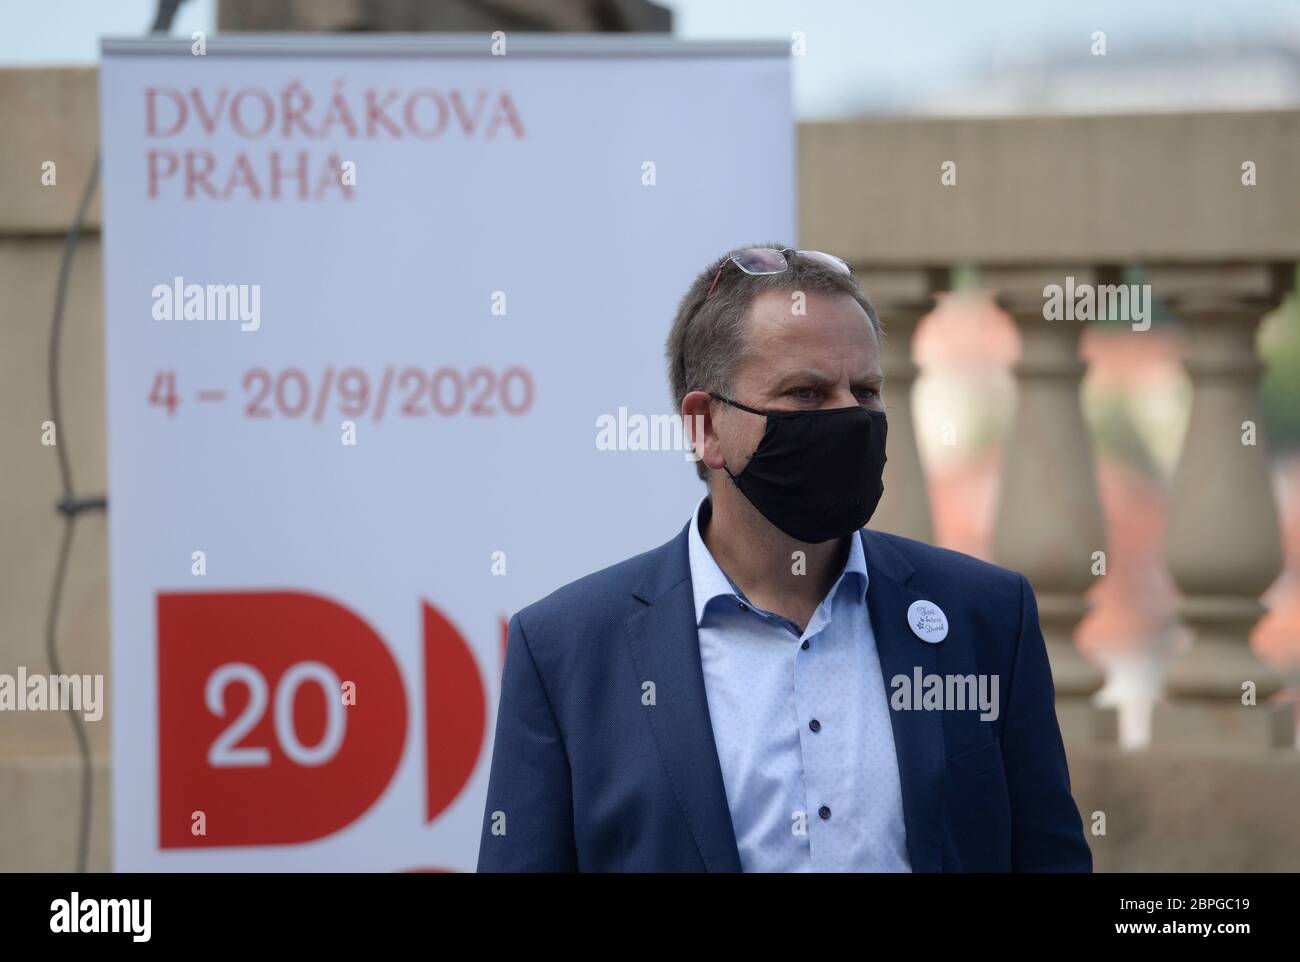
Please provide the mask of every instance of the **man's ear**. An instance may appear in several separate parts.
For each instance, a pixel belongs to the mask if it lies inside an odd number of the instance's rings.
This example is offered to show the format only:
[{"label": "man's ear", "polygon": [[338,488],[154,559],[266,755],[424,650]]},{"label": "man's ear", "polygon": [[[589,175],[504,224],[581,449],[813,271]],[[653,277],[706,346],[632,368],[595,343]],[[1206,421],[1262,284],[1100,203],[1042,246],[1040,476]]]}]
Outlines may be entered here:
[{"label": "man's ear", "polygon": [[683,397],[681,408],[681,413],[685,435],[692,440],[694,449],[700,460],[708,467],[714,470],[722,470],[723,460],[719,438],[715,429],[712,413],[714,409],[710,395],[703,391],[691,391]]}]

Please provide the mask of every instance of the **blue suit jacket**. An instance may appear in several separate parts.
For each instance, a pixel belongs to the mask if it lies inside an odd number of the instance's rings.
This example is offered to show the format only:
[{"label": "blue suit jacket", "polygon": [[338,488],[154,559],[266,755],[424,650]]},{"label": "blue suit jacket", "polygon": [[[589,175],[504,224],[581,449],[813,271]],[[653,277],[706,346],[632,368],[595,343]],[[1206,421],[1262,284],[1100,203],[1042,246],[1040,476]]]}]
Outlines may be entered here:
[{"label": "blue suit jacket", "polygon": [[[688,524],[672,542],[574,582],[516,614],[510,622],[478,871],[737,871],[741,868],[710,720],[697,637],[687,549]],[[910,861],[914,871],[1091,871],[1091,856],[1070,790],[1066,759],[1055,713],[1053,685],[1033,592],[1023,575],[954,552],[863,529],[869,579],[867,602],[886,685],[897,674],[998,674],[1000,706],[996,720],[980,721],[979,711],[891,710]],[[931,600],[949,616],[949,634],[940,644],[923,643],[906,621],[910,603]]]}]

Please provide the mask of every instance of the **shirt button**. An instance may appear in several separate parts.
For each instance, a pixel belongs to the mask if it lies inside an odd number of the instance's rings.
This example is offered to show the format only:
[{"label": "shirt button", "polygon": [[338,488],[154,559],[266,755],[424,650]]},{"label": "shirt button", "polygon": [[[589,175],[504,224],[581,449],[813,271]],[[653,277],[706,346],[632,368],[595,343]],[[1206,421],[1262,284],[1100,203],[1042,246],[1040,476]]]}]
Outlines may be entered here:
[{"label": "shirt button", "polygon": [[803,640],[801,647],[804,650],[808,650],[810,646],[809,640]]},{"label": "shirt button", "polygon": [[831,809],[827,806],[824,805],[819,808],[818,815],[824,820],[828,820],[831,815]]},{"label": "shirt button", "polygon": [[809,728],[814,732],[819,732],[821,728],[821,724],[819,720],[813,718],[809,723]]},{"label": "shirt button", "polygon": [[746,604],[742,602],[738,602],[738,603],[740,610],[748,610],[747,606]]}]

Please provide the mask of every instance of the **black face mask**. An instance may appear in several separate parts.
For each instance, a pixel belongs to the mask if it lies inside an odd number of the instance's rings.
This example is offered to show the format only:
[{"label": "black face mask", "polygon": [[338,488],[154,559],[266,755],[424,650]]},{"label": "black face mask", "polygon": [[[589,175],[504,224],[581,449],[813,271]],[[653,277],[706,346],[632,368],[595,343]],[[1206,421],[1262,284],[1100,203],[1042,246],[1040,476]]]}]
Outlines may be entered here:
[{"label": "black face mask", "polygon": [[860,407],[799,411],[760,411],[716,394],[710,395],[719,401],[767,419],[764,435],[744,469],[736,476],[723,466],[739,490],[767,520],[790,537],[803,543],[819,543],[851,533],[864,525],[872,515],[882,495],[887,425],[885,413]]}]

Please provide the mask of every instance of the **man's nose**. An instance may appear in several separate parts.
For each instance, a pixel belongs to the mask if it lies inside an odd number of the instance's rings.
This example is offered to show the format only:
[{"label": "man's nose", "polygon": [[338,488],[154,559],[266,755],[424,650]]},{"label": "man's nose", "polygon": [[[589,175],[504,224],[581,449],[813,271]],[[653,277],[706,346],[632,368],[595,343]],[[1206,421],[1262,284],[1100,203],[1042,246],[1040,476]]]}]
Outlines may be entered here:
[{"label": "man's nose", "polygon": [[830,408],[840,408],[847,407],[859,404],[860,401],[853,391],[851,387],[846,386],[839,387],[827,394],[827,402],[824,406]]}]

